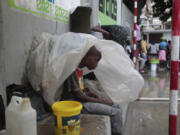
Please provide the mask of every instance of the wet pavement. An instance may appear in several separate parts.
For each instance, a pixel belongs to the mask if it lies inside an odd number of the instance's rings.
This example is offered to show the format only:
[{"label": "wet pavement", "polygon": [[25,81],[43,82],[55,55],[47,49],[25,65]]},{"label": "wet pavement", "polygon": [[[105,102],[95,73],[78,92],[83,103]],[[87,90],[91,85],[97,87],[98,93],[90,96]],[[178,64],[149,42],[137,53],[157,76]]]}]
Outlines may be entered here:
[{"label": "wet pavement", "polygon": [[[145,81],[145,84],[140,94],[140,97],[147,98],[169,98],[170,84],[170,72],[169,70],[163,71],[152,72],[148,70],[146,73],[142,74],[143,77]],[[180,75],[179,77],[179,85],[180,83]],[[179,99],[180,97],[180,91],[179,93]]]}]

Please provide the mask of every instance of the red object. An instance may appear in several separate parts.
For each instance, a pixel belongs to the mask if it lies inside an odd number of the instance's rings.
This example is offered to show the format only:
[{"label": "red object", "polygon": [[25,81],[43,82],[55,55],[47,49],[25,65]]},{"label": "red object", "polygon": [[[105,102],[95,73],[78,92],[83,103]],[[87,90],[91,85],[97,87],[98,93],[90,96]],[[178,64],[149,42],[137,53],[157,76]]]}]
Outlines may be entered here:
[{"label": "red object", "polygon": [[137,8],[134,8],[134,15],[137,16]]},{"label": "red object", "polygon": [[173,0],[173,24],[172,22],[173,26],[172,27],[173,31],[173,35],[175,36],[180,35],[180,8],[179,10],[180,6],[180,0]]},{"label": "red object", "polygon": [[179,63],[178,61],[171,61],[171,77],[170,82],[171,80],[170,85],[170,89],[173,90],[178,90],[178,77]]},{"label": "red object", "polygon": [[172,52],[171,68],[170,86],[170,98],[171,100],[170,105],[169,122],[169,135],[177,135],[177,122],[178,104],[178,80],[179,62],[179,56],[173,55],[174,54],[179,54],[179,48],[180,40],[179,42],[180,34],[180,0],[173,0],[173,17],[172,22],[173,26],[172,27],[172,36],[173,34],[172,41]]},{"label": "red object", "polygon": [[177,116],[175,115],[170,115],[169,118],[169,135],[177,135]]},{"label": "red object", "polygon": [[83,77],[83,71],[78,69],[76,69],[76,71],[78,79]]},{"label": "red object", "polygon": [[133,43],[136,44],[136,37],[133,37]]}]

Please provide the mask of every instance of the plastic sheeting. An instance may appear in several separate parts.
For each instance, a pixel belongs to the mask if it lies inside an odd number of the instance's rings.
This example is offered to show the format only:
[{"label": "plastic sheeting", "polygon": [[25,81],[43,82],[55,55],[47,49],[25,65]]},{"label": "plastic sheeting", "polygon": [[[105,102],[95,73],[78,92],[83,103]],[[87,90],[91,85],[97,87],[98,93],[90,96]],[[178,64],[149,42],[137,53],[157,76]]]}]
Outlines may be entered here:
[{"label": "plastic sheeting", "polygon": [[27,75],[30,82],[33,88],[37,91],[41,91],[45,100],[50,104],[60,99],[62,91],[61,87],[66,78],[76,69],[79,64],[81,60],[86,54],[90,47],[95,46],[100,50],[102,54],[102,58],[99,63],[97,68],[94,72],[103,88],[113,101],[118,102],[127,102],[137,99],[138,95],[144,84],[144,81],[140,74],[134,69],[133,64],[124,50],[120,45],[112,41],[100,40],[89,34],[71,33],[70,32],[60,36],[58,35],[52,35],[47,33],[43,33],[34,39],[30,55],[27,64]]}]

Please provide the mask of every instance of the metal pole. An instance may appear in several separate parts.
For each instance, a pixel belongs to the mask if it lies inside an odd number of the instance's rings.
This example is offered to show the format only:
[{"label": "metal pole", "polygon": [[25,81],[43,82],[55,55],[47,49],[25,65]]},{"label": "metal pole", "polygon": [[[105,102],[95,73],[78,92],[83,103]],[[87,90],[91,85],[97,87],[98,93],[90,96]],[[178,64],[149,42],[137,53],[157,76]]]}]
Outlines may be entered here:
[{"label": "metal pole", "polygon": [[172,26],[172,42],[171,59],[171,69],[170,86],[170,103],[169,120],[169,135],[177,135],[177,124],[178,106],[178,79],[179,61],[179,48],[180,26],[180,0],[173,0],[173,9]]},{"label": "metal pole", "polygon": [[134,0],[134,31],[133,44],[134,48],[133,46],[133,60],[134,66],[136,69],[136,34],[137,28],[136,30],[137,20],[137,0]]},{"label": "metal pole", "polygon": [[[150,98],[142,97],[140,98],[139,98],[135,101],[170,101],[170,99],[168,98]],[[180,98],[178,98],[178,101],[180,101]]]}]

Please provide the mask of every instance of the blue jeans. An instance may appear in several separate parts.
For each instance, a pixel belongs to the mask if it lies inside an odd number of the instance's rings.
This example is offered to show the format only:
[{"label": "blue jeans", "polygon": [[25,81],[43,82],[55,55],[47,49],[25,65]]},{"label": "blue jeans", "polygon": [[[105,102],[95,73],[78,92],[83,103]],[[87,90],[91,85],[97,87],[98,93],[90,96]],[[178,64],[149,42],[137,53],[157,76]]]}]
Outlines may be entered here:
[{"label": "blue jeans", "polygon": [[87,102],[88,103],[83,103],[83,109],[84,113],[95,114],[103,115],[107,115],[110,116],[111,120],[111,122],[112,132],[117,133],[122,133],[123,129],[122,131],[123,126],[122,113],[122,109],[120,105],[115,103],[111,106],[99,103]]}]

